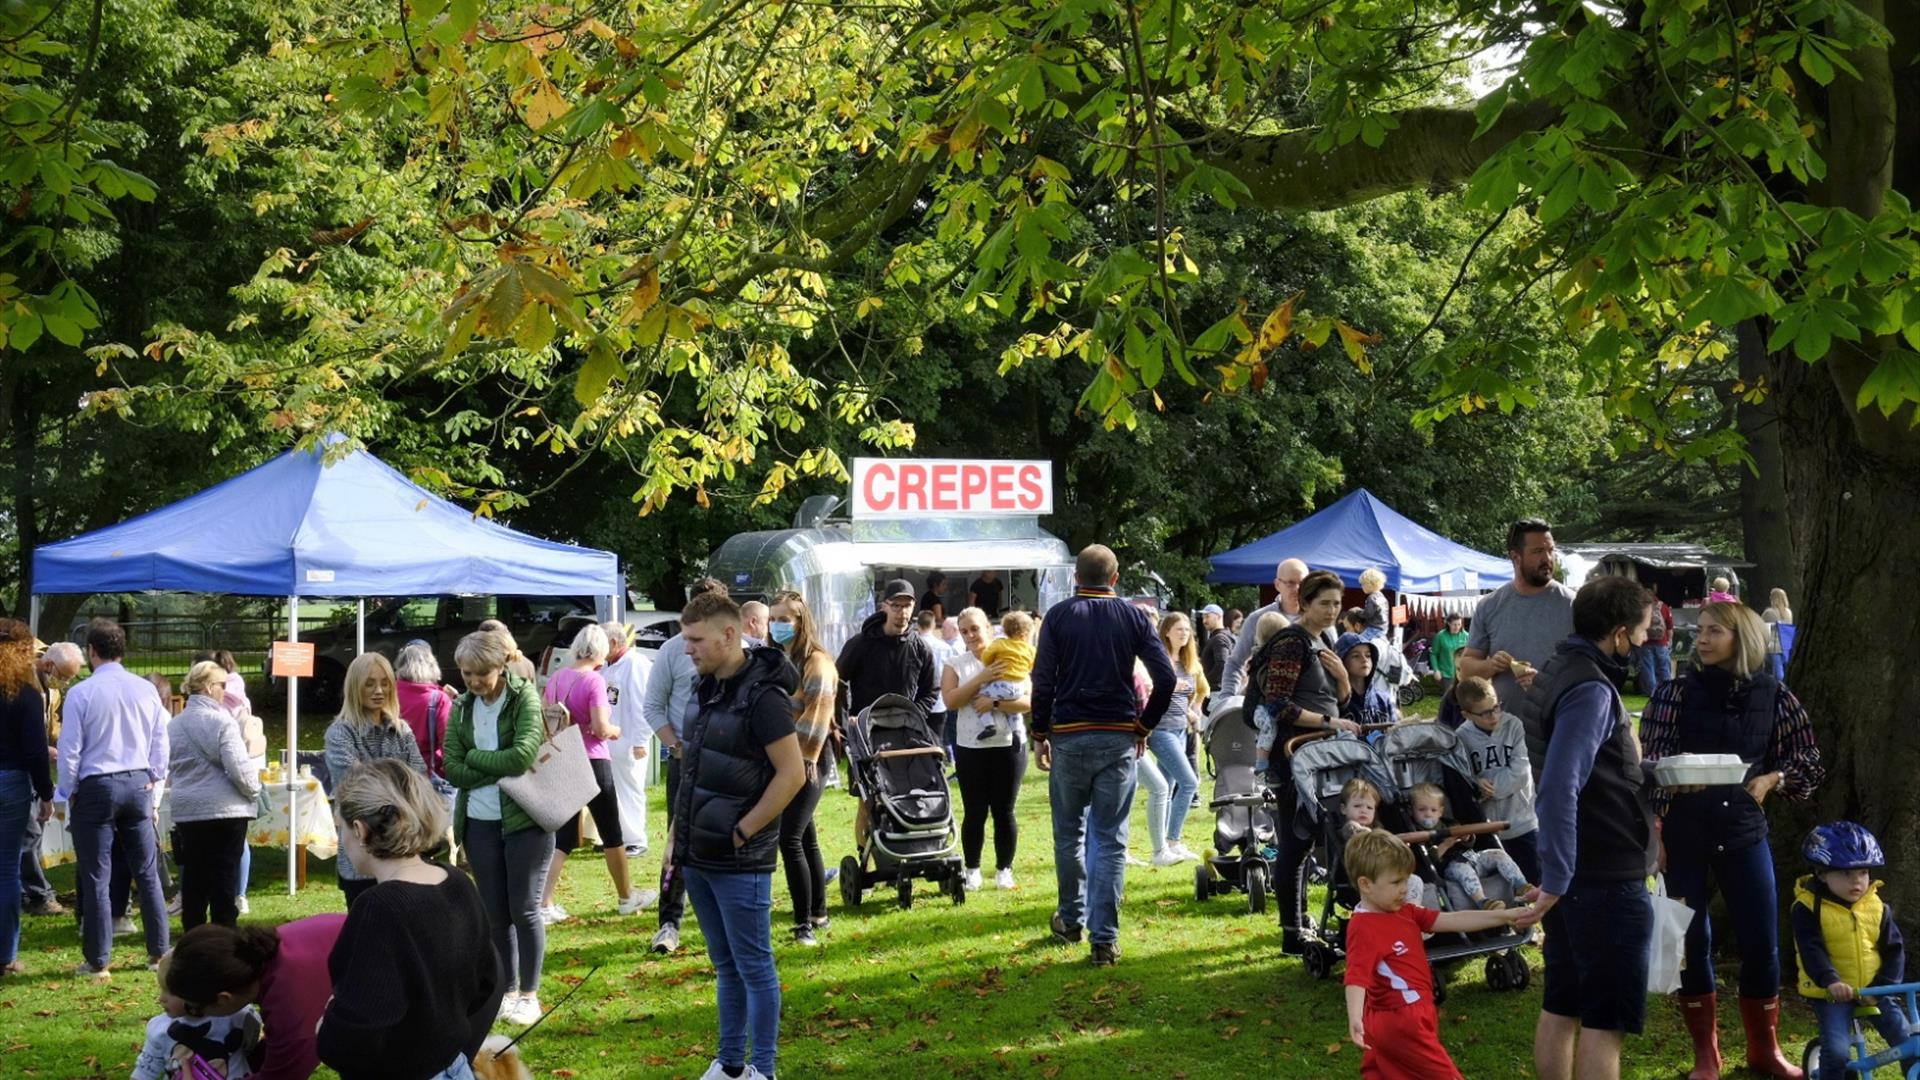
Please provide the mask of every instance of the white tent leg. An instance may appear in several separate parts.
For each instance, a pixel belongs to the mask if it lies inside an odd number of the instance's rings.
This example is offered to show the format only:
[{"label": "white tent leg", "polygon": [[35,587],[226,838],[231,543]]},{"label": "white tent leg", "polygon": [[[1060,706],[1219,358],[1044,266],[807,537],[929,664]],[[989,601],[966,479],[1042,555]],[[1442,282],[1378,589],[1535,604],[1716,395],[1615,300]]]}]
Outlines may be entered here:
[{"label": "white tent leg", "polygon": [[38,625],[42,607],[42,599],[40,595],[35,594],[30,597],[29,624],[31,633],[37,638],[39,629]]},{"label": "white tent leg", "polygon": [[[287,757],[285,776],[288,798],[288,813],[289,825],[287,879],[288,896],[293,897],[297,892],[297,864],[299,847],[297,833],[297,802],[298,690],[298,678],[291,676],[287,677],[288,694],[288,718]],[[289,641],[297,643],[299,632],[299,597],[289,596]]]},{"label": "white tent leg", "polygon": [[364,598],[358,598],[356,602],[356,657],[365,653],[365,603]]}]

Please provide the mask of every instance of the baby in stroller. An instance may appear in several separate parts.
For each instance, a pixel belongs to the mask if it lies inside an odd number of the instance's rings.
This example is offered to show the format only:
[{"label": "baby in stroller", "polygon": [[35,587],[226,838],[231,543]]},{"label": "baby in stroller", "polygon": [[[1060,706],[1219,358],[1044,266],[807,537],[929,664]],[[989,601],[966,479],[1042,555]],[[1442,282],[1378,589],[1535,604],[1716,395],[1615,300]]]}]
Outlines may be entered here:
[{"label": "baby in stroller", "polygon": [[[1496,875],[1507,883],[1515,897],[1524,897],[1532,888],[1512,858],[1498,847],[1477,850],[1474,836],[1450,836],[1425,847],[1442,880],[1457,887],[1475,907],[1487,910],[1501,910],[1508,906],[1504,900],[1487,897],[1482,881],[1484,875]],[[1420,783],[1409,791],[1410,814],[1418,829],[1429,831],[1451,829],[1456,823],[1446,816],[1447,803],[1445,793],[1437,784]]]},{"label": "baby in stroller", "polygon": [[[1378,822],[1382,793],[1370,781],[1356,777],[1347,781],[1341,790],[1340,807],[1343,821],[1334,840],[1333,850],[1342,850],[1353,837],[1373,830]],[[1417,875],[1410,875],[1407,884],[1407,903],[1420,904],[1425,894],[1425,882]]]}]

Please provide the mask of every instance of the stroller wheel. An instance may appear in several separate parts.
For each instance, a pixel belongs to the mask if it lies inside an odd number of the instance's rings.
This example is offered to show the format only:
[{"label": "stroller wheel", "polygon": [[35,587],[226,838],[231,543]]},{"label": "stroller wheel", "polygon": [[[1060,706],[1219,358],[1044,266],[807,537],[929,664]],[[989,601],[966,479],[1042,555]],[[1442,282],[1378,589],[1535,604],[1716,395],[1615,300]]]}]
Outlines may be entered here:
[{"label": "stroller wheel", "polygon": [[955,906],[964,904],[967,893],[963,871],[956,869],[951,879],[950,895]]},{"label": "stroller wheel", "polygon": [[1507,985],[1509,990],[1518,991],[1526,989],[1530,982],[1530,968],[1524,956],[1517,951],[1511,951],[1505,954],[1507,970]]},{"label": "stroller wheel", "polygon": [[913,898],[913,878],[903,876],[898,880],[897,895],[899,906],[903,909],[911,909]]},{"label": "stroller wheel", "polygon": [[859,860],[853,856],[845,856],[842,862],[838,879],[844,905],[848,907],[857,907],[862,900],[861,867]]},{"label": "stroller wheel", "polygon": [[1317,980],[1323,980],[1331,976],[1333,964],[1332,951],[1324,942],[1311,941],[1306,944],[1303,954],[1303,963],[1308,973]]},{"label": "stroller wheel", "polygon": [[1400,687],[1398,691],[1398,700],[1401,706],[1405,707],[1410,706],[1422,699],[1427,692],[1423,681],[1417,678]]},{"label": "stroller wheel", "polygon": [[1207,864],[1203,863],[1195,868],[1195,893],[1197,901],[1204,902],[1210,899],[1213,891],[1212,878]]},{"label": "stroller wheel", "polygon": [[1433,1001],[1436,1006],[1444,1003],[1448,992],[1447,980],[1444,972],[1437,968],[1431,968],[1431,974],[1433,989]]},{"label": "stroller wheel", "polygon": [[1262,864],[1257,863],[1248,867],[1245,874],[1248,910],[1250,914],[1260,915],[1266,911],[1268,890],[1267,868]]},{"label": "stroller wheel", "polygon": [[1498,991],[1504,991],[1511,988],[1506,954],[1495,954],[1488,957],[1485,963],[1485,979],[1489,988]]},{"label": "stroller wheel", "polygon": [[1328,880],[1328,873],[1326,869],[1320,862],[1317,855],[1310,855],[1304,866],[1306,878],[1312,884],[1326,884]]}]

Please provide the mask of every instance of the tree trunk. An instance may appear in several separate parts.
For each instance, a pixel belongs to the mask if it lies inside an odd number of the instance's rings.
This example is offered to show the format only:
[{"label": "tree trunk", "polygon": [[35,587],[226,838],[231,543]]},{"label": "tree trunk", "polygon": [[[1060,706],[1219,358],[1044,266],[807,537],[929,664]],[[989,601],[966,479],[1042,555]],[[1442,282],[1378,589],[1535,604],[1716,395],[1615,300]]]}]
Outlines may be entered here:
[{"label": "tree trunk", "polygon": [[14,606],[16,616],[25,620],[29,616],[32,590],[32,553],[39,543],[38,510],[35,500],[39,414],[30,394],[20,394],[13,402],[12,431],[14,455],[14,479],[12,497],[12,514],[17,538],[17,589]]},{"label": "tree trunk", "polygon": [[1920,739],[1915,736],[1910,708],[1920,697],[1920,625],[1913,606],[1920,597],[1920,567],[1908,529],[1920,516],[1920,470],[1913,454],[1875,454],[1863,448],[1850,400],[1844,400],[1829,372],[1783,357],[1776,368],[1784,474],[1803,595],[1793,597],[1798,636],[1787,679],[1813,719],[1829,777],[1811,806],[1777,810],[1775,840],[1783,880],[1800,872],[1799,839],[1811,824],[1845,817],[1872,828],[1887,850],[1887,898],[1898,908],[1920,912],[1920,804],[1913,781],[1920,772]]},{"label": "tree trunk", "polygon": [[[1749,574],[1747,598],[1755,607],[1765,609],[1771,588],[1785,589],[1791,603],[1799,601],[1801,591],[1789,521],[1780,434],[1775,403],[1770,397],[1754,405],[1743,399],[1736,404],[1736,423],[1753,458],[1753,468],[1740,471],[1740,510],[1745,558],[1755,566]],[[1737,327],[1739,378],[1751,387],[1769,375],[1764,326],[1756,320],[1748,320]]]}]

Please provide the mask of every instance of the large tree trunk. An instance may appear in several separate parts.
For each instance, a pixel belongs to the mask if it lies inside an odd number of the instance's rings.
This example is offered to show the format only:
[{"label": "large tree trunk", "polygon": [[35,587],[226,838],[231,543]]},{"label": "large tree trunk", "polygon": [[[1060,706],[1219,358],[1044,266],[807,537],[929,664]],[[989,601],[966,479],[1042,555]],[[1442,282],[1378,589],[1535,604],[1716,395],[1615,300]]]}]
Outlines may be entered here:
[{"label": "large tree trunk", "polygon": [[[1748,600],[1757,607],[1766,608],[1771,588],[1785,589],[1791,602],[1799,601],[1801,590],[1789,520],[1777,408],[1771,397],[1754,404],[1742,398],[1736,406],[1736,422],[1753,460],[1753,467],[1740,472],[1740,510],[1745,558],[1755,566],[1748,576]],[[1748,320],[1737,328],[1739,378],[1749,386],[1758,385],[1763,377],[1770,379],[1769,358],[1765,346],[1765,328],[1758,320]]]},{"label": "large tree trunk", "polygon": [[1812,823],[1839,818],[1858,820],[1873,830],[1887,848],[1889,899],[1907,912],[1920,911],[1920,744],[1911,709],[1920,698],[1920,622],[1913,605],[1920,600],[1920,563],[1908,528],[1920,517],[1920,469],[1911,455],[1875,453],[1862,448],[1852,409],[1827,372],[1784,357],[1777,369],[1784,472],[1803,593],[1793,598],[1798,634],[1787,682],[1807,705],[1830,775],[1811,807],[1786,810],[1776,817],[1776,846],[1783,879],[1799,871],[1798,839]]}]

